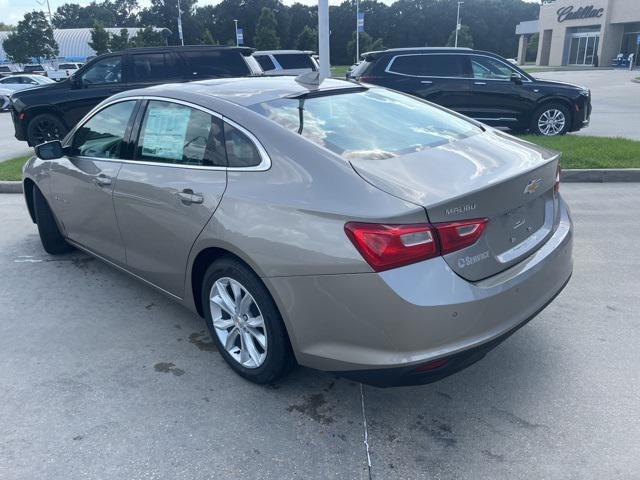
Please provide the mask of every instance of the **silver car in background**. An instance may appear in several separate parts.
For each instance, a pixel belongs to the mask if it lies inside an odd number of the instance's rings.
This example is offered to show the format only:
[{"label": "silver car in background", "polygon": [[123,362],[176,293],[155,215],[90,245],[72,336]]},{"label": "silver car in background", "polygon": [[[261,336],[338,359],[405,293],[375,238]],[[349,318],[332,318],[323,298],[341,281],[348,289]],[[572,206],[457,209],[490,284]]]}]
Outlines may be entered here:
[{"label": "silver car in background", "polygon": [[29,74],[15,74],[0,79],[0,111],[8,110],[10,106],[10,97],[14,92],[43,85],[54,83],[54,80],[41,75]]},{"label": "silver car in background", "polygon": [[24,170],[24,189],[28,207],[47,252],[55,255],[77,247],[148,283],[203,317],[223,357],[238,374],[259,384],[280,379],[295,363],[383,386],[428,383],[471,365],[543,309],[563,288],[572,274],[572,222],[559,190],[559,155],[410,96],[342,80],[326,80],[318,87],[300,85],[291,77],[257,77],[213,80],[130,91],[113,96],[96,107],[63,140],[40,145]]}]

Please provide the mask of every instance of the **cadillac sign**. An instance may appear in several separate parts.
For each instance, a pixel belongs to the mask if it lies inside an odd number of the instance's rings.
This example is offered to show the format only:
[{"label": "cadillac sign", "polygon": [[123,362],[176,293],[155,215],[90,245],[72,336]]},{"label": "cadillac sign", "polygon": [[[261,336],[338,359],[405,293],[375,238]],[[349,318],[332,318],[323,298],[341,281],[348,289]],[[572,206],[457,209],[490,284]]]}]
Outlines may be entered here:
[{"label": "cadillac sign", "polygon": [[563,7],[557,10],[557,19],[559,23],[561,23],[567,20],[574,20],[594,18],[601,18],[604,12],[604,8],[596,8],[592,5],[588,6],[581,7],[574,11],[574,6],[569,6]]}]

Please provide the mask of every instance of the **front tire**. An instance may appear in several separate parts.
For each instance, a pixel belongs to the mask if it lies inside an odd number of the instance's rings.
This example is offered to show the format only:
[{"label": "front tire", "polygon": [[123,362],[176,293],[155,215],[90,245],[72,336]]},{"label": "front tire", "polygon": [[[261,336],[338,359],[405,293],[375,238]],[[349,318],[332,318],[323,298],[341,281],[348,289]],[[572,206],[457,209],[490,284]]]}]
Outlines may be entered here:
[{"label": "front tire", "polygon": [[544,136],[552,136],[563,135],[567,133],[570,127],[571,121],[571,115],[567,107],[558,103],[548,103],[537,109],[532,118],[530,129],[533,134]]},{"label": "front tire", "polygon": [[68,130],[61,120],[55,115],[44,113],[35,116],[29,123],[27,129],[27,139],[30,146],[36,146],[45,142],[63,138],[67,134]]},{"label": "front tire", "polygon": [[34,211],[39,234],[42,244],[46,252],[53,255],[63,254],[72,251],[73,247],[66,242],[59,229],[54,216],[45,198],[37,187],[33,185],[33,191]]},{"label": "front tire", "polygon": [[276,381],[288,373],[294,364],[293,356],[285,327],[280,314],[270,294],[258,276],[242,263],[232,258],[221,258],[210,265],[204,276],[201,295],[206,322],[212,337],[225,361],[239,375],[252,382],[259,384],[268,384]]}]

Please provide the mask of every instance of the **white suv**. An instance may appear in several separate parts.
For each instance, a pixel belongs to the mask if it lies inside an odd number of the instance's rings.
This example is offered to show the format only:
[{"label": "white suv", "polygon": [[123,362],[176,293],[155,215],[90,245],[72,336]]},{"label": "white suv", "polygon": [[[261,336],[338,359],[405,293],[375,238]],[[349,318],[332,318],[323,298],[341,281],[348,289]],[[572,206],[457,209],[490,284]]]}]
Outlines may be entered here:
[{"label": "white suv", "polygon": [[265,74],[270,75],[298,75],[312,71],[318,71],[318,64],[313,57],[313,51],[289,50],[271,50],[269,51],[255,51],[252,55],[260,65]]}]

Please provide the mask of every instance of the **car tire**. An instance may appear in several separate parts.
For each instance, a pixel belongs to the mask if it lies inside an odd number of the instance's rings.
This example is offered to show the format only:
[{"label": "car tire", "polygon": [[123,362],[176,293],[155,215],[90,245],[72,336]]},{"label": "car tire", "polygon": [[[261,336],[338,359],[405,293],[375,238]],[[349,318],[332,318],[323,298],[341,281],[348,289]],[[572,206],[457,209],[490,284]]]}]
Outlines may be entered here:
[{"label": "car tire", "polygon": [[559,103],[546,103],[536,110],[532,118],[530,129],[533,134],[544,136],[552,136],[563,135],[567,133],[571,124],[571,113],[567,107]]},{"label": "car tire", "polygon": [[[202,284],[202,306],[209,331],[223,358],[234,371],[247,380],[259,384],[271,384],[284,376],[296,365],[287,333],[281,316],[274,301],[266,287],[254,272],[238,260],[228,257],[224,257],[211,264],[205,273]],[[234,322],[232,313],[220,307],[222,294],[220,290],[225,291],[231,304],[242,307],[241,299],[246,301],[247,309],[237,308],[235,312],[236,318]],[[262,319],[262,326],[256,321],[257,317]],[[263,343],[257,339],[262,336]],[[244,324],[241,317],[246,317]]]},{"label": "car tire", "polygon": [[43,195],[37,187],[33,185],[33,191],[34,211],[38,230],[42,245],[47,253],[54,255],[67,253],[73,250],[73,247],[66,242],[58,227],[55,217]]},{"label": "car tire", "polygon": [[27,139],[30,146],[35,146],[48,141],[64,138],[68,131],[67,127],[63,123],[58,117],[52,114],[45,113],[34,116],[34,118],[30,120],[27,129]]}]

